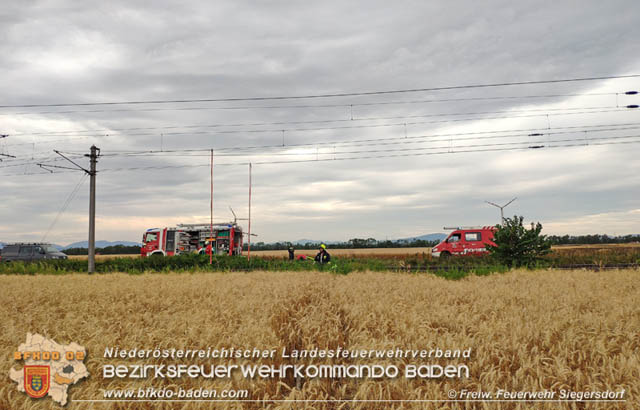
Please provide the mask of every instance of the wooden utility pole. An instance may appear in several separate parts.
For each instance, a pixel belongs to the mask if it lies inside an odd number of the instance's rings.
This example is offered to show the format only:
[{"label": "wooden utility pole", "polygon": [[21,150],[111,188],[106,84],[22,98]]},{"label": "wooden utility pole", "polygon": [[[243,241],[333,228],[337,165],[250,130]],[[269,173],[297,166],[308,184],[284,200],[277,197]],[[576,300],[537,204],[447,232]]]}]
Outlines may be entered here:
[{"label": "wooden utility pole", "polygon": [[249,163],[249,193],[248,214],[248,250],[247,259],[250,260],[251,240],[251,202],[252,180],[252,165],[253,164]]},{"label": "wooden utility pole", "polygon": [[210,170],[211,174],[210,179],[210,235],[209,240],[210,250],[209,254],[210,258],[210,266],[212,263],[213,255],[215,244],[213,240],[213,191],[214,187],[213,182],[213,176],[214,158],[213,149],[211,149]]},{"label": "wooden utility pole", "polygon": [[54,150],[54,152],[75,166],[76,168],[67,167],[54,165],[38,164],[37,165],[51,172],[54,172],[47,168],[57,168],[83,171],[90,176],[90,193],[89,216],[89,227],[88,250],[88,273],[91,274],[95,272],[95,203],[96,181],[96,168],[97,160],[100,155],[100,149],[93,144],[90,149],[90,154],[85,154],[84,156],[90,158],[90,170],[86,169],[67,157],[58,150]]},{"label": "wooden utility pole", "polygon": [[95,272],[95,228],[96,184],[96,167],[99,150],[94,144],[91,148],[91,153],[87,155],[90,159],[90,168],[89,172],[90,180],[90,193],[89,216],[89,227],[88,250],[88,273],[91,274]]}]

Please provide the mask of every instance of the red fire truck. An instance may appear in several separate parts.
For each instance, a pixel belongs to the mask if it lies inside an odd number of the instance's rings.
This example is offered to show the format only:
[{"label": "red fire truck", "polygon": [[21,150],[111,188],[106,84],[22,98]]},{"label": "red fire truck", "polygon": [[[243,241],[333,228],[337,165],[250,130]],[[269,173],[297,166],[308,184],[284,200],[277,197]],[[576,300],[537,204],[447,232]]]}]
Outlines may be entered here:
[{"label": "red fire truck", "polygon": [[444,230],[454,230],[440,243],[431,249],[431,254],[435,257],[447,257],[453,255],[476,255],[489,253],[485,246],[486,244],[495,245],[493,239],[496,228],[493,226],[483,226],[481,227],[445,227]]},{"label": "red fire truck", "polygon": [[243,234],[242,227],[233,222],[213,225],[213,235],[211,235],[211,224],[180,224],[175,227],[156,228],[148,229],[143,235],[141,251],[141,257],[154,256],[171,256],[186,253],[207,253],[210,245],[214,254],[221,255],[225,254],[230,256],[242,254],[243,240]]}]

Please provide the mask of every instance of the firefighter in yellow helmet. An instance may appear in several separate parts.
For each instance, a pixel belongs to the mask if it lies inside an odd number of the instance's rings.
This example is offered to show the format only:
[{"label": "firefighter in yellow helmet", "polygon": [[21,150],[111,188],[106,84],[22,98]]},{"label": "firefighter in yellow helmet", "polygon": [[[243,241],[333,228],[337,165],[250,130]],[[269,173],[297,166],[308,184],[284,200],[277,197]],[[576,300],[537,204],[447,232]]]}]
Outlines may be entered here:
[{"label": "firefighter in yellow helmet", "polygon": [[323,265],[329,263],[331,259],[330,254],[327,252],[325,244],[321,244],[319,250],[318,254],[314,257],[315,262],[319,263]]}]

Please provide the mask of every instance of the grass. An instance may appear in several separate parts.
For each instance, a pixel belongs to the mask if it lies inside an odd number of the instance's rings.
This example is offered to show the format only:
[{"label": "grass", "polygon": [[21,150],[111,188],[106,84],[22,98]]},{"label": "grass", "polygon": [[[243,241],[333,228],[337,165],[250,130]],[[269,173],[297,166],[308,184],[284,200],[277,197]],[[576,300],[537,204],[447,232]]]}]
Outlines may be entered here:
[{"label": "grass", "polygon": [[[112,257],[98,258],[96,262],[96,271],[100,273],[126,272],[133,274],[148,272],[164,273],[171,272],[234,271],[328,271],[338,274],[345,274],[358,271],[380,271],[391,270],[411,272],[430,272],[436,275],[451,279],[459,279],[473,273],[486,275],[495,272],[506,272],[508,268],[499,264],[489,256],[452,257],[448,259],[434,258],[427,252],[403,253],[411,252],[411,248],[393,249],[331,250],[333,256],[331,266],[320,266],[310,261],[289,261],[286,257],[268,253],[259,255],[253,254],[251,261],[244,257],[215,256],[210,266],[208,256],[204,255],[187,254],[176,257]],[[630,246],[607,246],[602,248],[586,247],[559,248],[539,261],[533,268],[543,268],[554,267],[563,268],[587,265],[601,267],[620,265],[640,264],[640,247]],[[31,263],[18,262],[0,263],[0,274],[59,274],[73,272],[86,272],[86,258],[71,258],[67,260],[50,260]],[[311,256],[313,252],[304,252]],[[393,251],[396,253],[382,253]]]},{"label": "grass", "polygon": [[[96,261],[96,272],[101,273],[126,272],[133,274],[148,272],[162,273],[173,272],[230,271],[253,271],[257,270],[280,271],[329,271],[340,274],[370,269],[377,270],[387,269],[387,264],[382,260],[348,259],[336,261],[330,265],[321,266],[310,261],[290,261],[277,258],[253,258],[249,260],[242,257],[214,256],[211,265],[208,255],[186,254],[174,257],[124,258],[113,258]],[[50,260],[35,262],[12,262],[0,264],[0,274],[60,274],[74,272],[84,272],[87,268],[87,260],[73,259],[67,260]]]},{"label": "grass", "polygon": [[[360,271],[384,271],[391,270],[409,272],[429,272],[450,279],[459,279],[472,273],[487,274],[494,272],[505,272],[508,268],[497,264],[489,258],[454,258],[444,261],[417,257],[401,259],[350,257],[333,257],[331,264],[319,265],[310,260],[304,261],[290,260],[274,257],[255,257],[250,260],[240,257],[216,256],[210,265],[208,256],[190,254],[175,257],[125,258],[114,258],[98,260],[95,265],[97,273],[125,272],[131,274],[179,272],[250,271],[262,270],[273,271],[310,271],[329,272],[335,274],[346,274]],[[25,275],[44,274],[55,275],[87,271],[87,261],[78,259],[50,260],[36,262],[13,262],[0,264],[0,274],[10,274]]]},{"label": "grass", "polygon": [[[639,270],[617,270],[599,273],[584,271],[525,270],[484,277],[473,275],[453,282],[431,275],[382,272],[356,272],[349,275],[333,275],[326,272],[267,272],[207,274],[167,273],[163,275],[0,275],[0,315],[3,319],[0,335],[0,367],[5,374],[11,366],[20,368],[11,355],[28,332],[39,333],[65,344],[75,341],[88,349],[87,365],[91,378],[71,387],[69,409],[127,409],[212,408],[206,403],[77,403],[74,399],[101,399],[101,389],[120,387],[133,389],[162,386],[248,389],[251,399],[446,399],[449,389],[485,390],[587,390],[626,389],[626,403],[494,403],[386,404],[362,402],[342,404],[318,402],[299,404],[276,402],[246,403],[218,403],[214,408],[288,409],[293,408],[352,409],[412,408],[563,409],[631,409],[640,407],[640,291]],[[224,347],[272,349],[294,348],[401,349],[473,349],[470,360],[443,360],[441,364],[460,363],[470,366],[470,379],[431,380],[399,378],[374,381],[354,379],[309,379],[296,384],[295,379],[179,379],[169,382],[136,379],[104,381],[100,371],[104,364],[149,364],[157,361],[104,359],[103,352],[108,345],[124,348],[219,348]],[[15,389],[15,385],[6,378],[0,385],[0,409],[60,408],[49,399],[34,401]],[[278,364],[292,361],[279,358],[231,360],[234,364]],[[347,364],[403,364],[403,360],[348,359]],[[186,360],[182,362],[208,364],[212,361]],[[326,359],[315,362],[325,364],[338,361]],[[428,359],[407,362],[428,363]]]},{"label": "grass", "polygon": [[[430,248],[412,247],[414,248],[367,248],[345,249],[329,249],[332,255],[348,257],[380,257],[384,258],[395,257],[404,257],[416,255],[430,254]],[[560,253],[570,250],[576,250],[588,253],[599,252],[606,252],[610,250],[614,252],[627,252],[640,251],[640,243],[627,243],[625,244],[603,244],[581,245],[563,245],[553,246],[552,250]],[[286,257],[288,254],[287,250],[268,250],[260,251],[252,250],[250,255],[261,257]],[[100,260],[124,257],[136,258],[141,255],[137,254],[109,255],[96,255],[96,259]],[[295,255],[301,255],[314,256],[318,251],[314,249],[297,249]],[[87,255],[70,255],[69,259],[87,259]],[[244,253],[246,256],[246,249]]]}]

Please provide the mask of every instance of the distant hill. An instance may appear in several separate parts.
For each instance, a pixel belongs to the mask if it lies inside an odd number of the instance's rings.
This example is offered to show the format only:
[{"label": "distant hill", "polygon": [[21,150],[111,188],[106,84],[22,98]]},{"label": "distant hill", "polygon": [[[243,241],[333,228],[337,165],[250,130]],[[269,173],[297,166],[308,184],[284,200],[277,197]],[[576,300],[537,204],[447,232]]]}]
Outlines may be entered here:
[{"label": "distant hill", "polygon": [[[124,246],[140,246],[140,242],[122,241],[106,241],[103,240],[95,242],[95,248],[103,248],[109,246],[123,245]],[[61,248],[61,250],[64,250],[72,248],[88,248],[88,241],[82,241],[80,242],[76,242],[68,245]]]},{"label": "distant hill", "polygon": [[[124,241],[106,241],[102,240],[95,243],[96,248],[103,248],[109,246],[123,245],[124,246],[138,246],[142,245],[138,242]],[[72,248],[88,248],[88,241],[80,241],[82,242],[77,242],[64,246],[56,244],[52,244],[56,249],[60,250],[64,250]],[[8,244],[4,242],[0,242],[0,249],[1,249]]]},{"label": "distant hill", "polygon": [[[447,237],[447,234],[441,233],[432,233],[414,237],[390,240],[393,242],[405,241],[409,241],[409,242],[418,240],[435,241],[440,241]],[[343,242],[337,241],[324,241],[308,239],[299,239],[301,240],[293,241],[293,243],[302,245],[313,244],[317,244],[324,243],[328,245],[339,244]],[[380,239],[379,242],[383,242]]]},{"label": "distant hill", "polygon": [[328,244],[332,244],[341,243],[337,241],[327,241],[315,240],[305,239],[301,239],[299,240],[293,241],[292,243],[303,245],[312,244],[318,244],[323,243]]},{"label": "distant hill", "polygon": [[[347,241],[322,241],[314,239],[300,239],[292,242],[296,248],[303,249],[313,249],[319,246],[319,244],[323,243],[333,248],[372,248],[376,247],[383,248],[398,248],[412,246],[429,246],[439,242],[447,236],[445,233],[432,233],[410,238],[397,239],[391,240],[387,239],[383,240],[376,240],[372,238],[352,238]],[[286,249],[288,245],[288,241],[279,241],[281,242],[267,243],[260,242],[252,244],[252,249],[259,250],[277,250]]]},{"label": "distant hill", "polygon": [[394,240],[394,242],[401,241],[414,241],[418,240],[433,241],[440,241],[446,238],[448,234],[442,233],[430,233],[432,234],[427,234],[415,237],[406,238],[397,240]]}]

